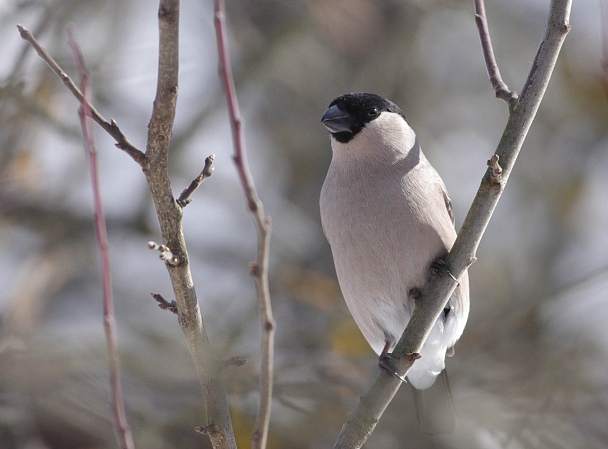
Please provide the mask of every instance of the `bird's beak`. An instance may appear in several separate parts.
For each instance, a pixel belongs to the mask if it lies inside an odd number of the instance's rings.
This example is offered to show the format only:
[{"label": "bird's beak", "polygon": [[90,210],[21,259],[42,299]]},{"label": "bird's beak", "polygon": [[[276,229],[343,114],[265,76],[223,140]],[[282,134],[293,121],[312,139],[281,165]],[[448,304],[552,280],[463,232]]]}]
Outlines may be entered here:
[{"label": "bird's beak", "polygon": [[328,131],[332,133],[347,132],[352,132],[351,128],[353,124],[353,119],[351,115],[345,112],[338,107],[338,105],[333,105],[325,111],[321,119],[321,121]]}]

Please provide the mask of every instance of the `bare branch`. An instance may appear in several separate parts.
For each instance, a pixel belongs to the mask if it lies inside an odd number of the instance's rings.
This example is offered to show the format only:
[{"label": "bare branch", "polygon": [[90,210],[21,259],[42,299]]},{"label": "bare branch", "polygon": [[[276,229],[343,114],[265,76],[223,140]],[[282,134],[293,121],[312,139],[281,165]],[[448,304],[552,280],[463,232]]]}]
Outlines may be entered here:
[{"label": "bare branch", "polygon": [[148,130],[148,138],[145,154],[132,145],[120,131],[114,120],[107,122],[94,108],[70,78],[23,26],[17,25],[22,38],[29,42],[32,46],[72,93],[84,106],[84,110],[117,141],[117,146],[129,154],[143,169],[155,207],[164,245],[154,245],[166,255],[166,264],[172,284],[178,308],[178,319],[191,353],[203,393],[208,424],[206,428],[215,430],[208,434],[214,449],[236,449],[236,444],[220,370],[204,327],[189,265],[182,225],[182,209],[174,198],[168,174],[168,155],[174,121],[178,87],[179,55],[179,0],[160,0],[158,13],[159,23],[159,56],[157,89]]},{"label": "bare branch", "polygon": [[128,140],[120,130],[114,118],[109,122],[93,107],[73,81],[48,53],[37,41],[31,33],[19,23],[17,27],[22,38],[28,42],[36,51],[41,58],[60,79],[78,100],[82,104],[86,103],[87,109],[87,114],[105,130],[109,134],[114,138],[117,143],[116,146],[124,151],[136,161],[140,165],[145,169],[145,155]]},{"label": "bare branch", "polygon": [[[508,121],[496,152],[502,163],[502,179],[500,183],[491,183],[492,166],[488,168],[454,245],[445,261],[451,272],[458,280],[475,260],[475,253],[507,181],[531,124],[534,119],[556,63],[559,52],[570,27],[569,21],[571,0],[552,0],[547,25],[531,70],[517,104],[511,107]],[[456,283],[447,276],[436,276],[422,295],[402,336],[393,352],[396,372],[404,377],[414,361],[407,355],[419,352],[433,325],[456,287]],[[386,407],[400,386],[401,381],[382,370],[368,392],[363,396],[357,407],[345,423],[334,447],[343,449],[361,447],[372,432]]]},{"label": "bare branch", "polygon": [[265,216],[262,202],[259,198],[249,169],[242,128],[242,124],[226,40],[225,11],[224,0],[215,0],[215,25],[219,59],[219,70],[227,100],[233,137],[234,153],[233,157],[245,195],[249,209],[255,222],[258,239],[257,261],[251,264],[251,272],[255,281],[258,297],[258,303],[260,322],[262,333],[262,354],[260,384],[260,401],[255,428],[251,440],[253,449],[262,449],[266,447],[271,407],[273,384],[273,363],[275,323],[272,312],[268,281],[268,260],[270,229],[270,217]]},{"label": "bare branch", "polygon": [[495,91],[496,97],[504,100],[511,106],[517,99],[517,94],[509,89],[502,79],[495,57],[491,41],[485,10],[484,0],[474,0],[475,8],[475,19],[480,37],[483,54],[491,84]]},{"label": "bare branch", "polygon": [[159,308],[163,310],[166,310],[175,314],[179,313],[178,312],[178,308],[175,299],[170,302],[166,300],[163,296],[157,293],[151,293],[151,296],[155,299],[158,304]]},{"label": "bare branch", "polygon": [[214,449],[236,449],[236,443],[220,370],[204,326],[192,277],[182,225],[183,210],[176,201],[171,188],[168,171],[168,158],[174,120],[178,89],[179,59],[179,20],[180,4],[179,0],[160,0],[158,13],[159,27],[159,55],[157,88],[151,117],[148,128],[145,175],[150,189],[159,222],[163,243],[179,261],[176,265],[166,264],[171,281],[178,310],[178,321],[188,345],[203,392],[207,422],[206,429],[215,429],[207,434]]},{"label": "bare branch", "polygon": [[205,179],[209,177],[213,174],[214,170],[214,164],[215,156],[216,155],[212,154],[205,159],[205,164],[203,169],[201,172],[181,194],[179,198],[177,199],[177,203],[183,208],[192,202],[191,196]]},{"label": "bare branch", "polygon": [[[40,16],[40,20],[34,27],[33,34],[38,36],[42,34],[49,26],[53,17],[51,13],[54,5],[50,4],[47,4],[44,11]],[[23,46],[18,56],[15,61],[13,68],[10,74],[6,79],[10,80],[18,73],[19,73],[23,66],[29,51],[28,46]]]},{"label": "bare branch", "polygon": [[109,360],[111,403],[115,426],[121,449],[134,449],[134,444],[130,427],[127,421],[120,378],[120,358],[118,348],[109,256],[109,244],[99,182],[99,177],[97,159],[97,152],[91,125],[87,118],[90,114],[88,98],[89,98],[89,75],[80,49],[76,41],[73,29],[68,29],[69,42],[76,60],[82,93],[81,107],[79,113],[90,170],[94,201],[95,217],[95,229],[100,255],[102,272],[103,294],[104,324]]}]

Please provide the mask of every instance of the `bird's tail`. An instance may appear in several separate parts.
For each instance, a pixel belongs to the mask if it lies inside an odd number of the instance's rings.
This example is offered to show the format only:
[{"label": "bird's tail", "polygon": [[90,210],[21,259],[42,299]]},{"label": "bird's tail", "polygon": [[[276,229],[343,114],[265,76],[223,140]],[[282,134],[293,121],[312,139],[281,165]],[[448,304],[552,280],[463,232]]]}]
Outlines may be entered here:
[{"label": "bird's tail", "polygon": [[436,379],[435,383],[430,387],[424,390],[420,390],[413,388],[415,405],[419,424],[422,431],[427,434],[431,435],[444,434],[453,432],[455,428],[455,413],[448,376],[445,368]]}]

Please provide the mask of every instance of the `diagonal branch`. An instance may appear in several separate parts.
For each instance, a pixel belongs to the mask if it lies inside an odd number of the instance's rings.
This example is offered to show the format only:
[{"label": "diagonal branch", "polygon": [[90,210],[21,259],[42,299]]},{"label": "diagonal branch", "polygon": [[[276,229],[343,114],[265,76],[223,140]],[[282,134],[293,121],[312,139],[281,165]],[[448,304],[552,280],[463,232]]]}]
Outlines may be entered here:
[{"label": "diagonal branch", "polygon": [[263,339],[262,344],[262,355],[260,381],[260,402],[254,431],[251,439],[253,449],[262,449],[266,447],[270,417],[273,383],[273,360],[275,323],[272,312],[268,281],[268,260],[270,229],[270,217],[265,216],[262,202],[259,198],[249,169],[242,128],[242,124],[226,40],[225,11],[224,0],[215,0],[215,23],[217,43],[219,56],[219,71],[226,95],[233,137],[234,153],[233,157],[246,198],[249,209],[255,222],[258,239],[257,261],[251,263],[251,273],[255,281],[258,297],[259,316]]},{"label": "diagonal branch", "polygon": [[205,159],[205,164],[203,169],[201,172],[180,195],[176,202],[183,208],[192,202],[191,195],[195,192],[205,179],[209,177],[213,174],[214,170],[214,164],[215,156],[216,155],[212,154]]},{"label": "diagonal branch", "polygon": [[[456,278],[460,278],[475,258],[477,248],[505,186],[530,126],[536,114],[556,63],[561,47],[570,28],[569,19],[572,0],[552,0],[547,25],[533,64],[517,104],[511,106],[508,121],[496,152],[503,166],[497,168],[498,158],[488,168],[454,245],[445,261],[451,272]],[[416,308],[404,332],[393,353],[397,357],[395,367],[399,375],[405,376],[415,361],[409,355],[419,352],[430,330],[440,314],[456,286],[455,282],[447,276],[437,276],[432,281],[420,301],[416,301]],[[334,448],[360,448],[373,431],[382,414],[400,386],[401,381],[381,370],[373,384],[345,423]],[[502,179],[498,182],[491,180],[491,172],[502,168]]]},{"label": "diagonal branch", "polygon": [[78,70],[81,88],[83,95],[79,113],[90,170],[94,200],[95,218],[95,229],[100,255],[102,272],[103,294],[104,326],[108,348],[111,398],[111,406],[121,449],[133,449],[134,445],[130,427],[127,421],[120,378],[120,358],[118,350],[109,254],[109,244],[99,182],[99,173],[97,161],[97,152],[91,125],[87,118],[90,114],[88,98],[89,94],[89,75],[80,49],[76,41],[73,30],[69,27],[68,32],[70,45],[72,49]]},{"label": "diagonal branch", "polygon": [[28,42],[36,51],[41,58],[60,79],[78,100],[81,104],[85,104],[90,117],[96,122],[109,134],[117,141],[116,146],[124,151],[136,161],[140,165],[144,168],[145,162],[145,158],[144,153],[135,147],[124,135],[120,130],[114,118],[109,122],[93,107],[73,81],[48,53],[37,41],[33,35],[24,27],[18,23],[17,27],[22,38]]},{"label": "diagonal branch", "polygon": [[475,19],[480,37],[483,55],[490,81],[495,91],[496,97],[502,99],[511,105],[517,100],[517,94],[509,89],[502,79],[495,57],[491,41],[485,10],[484,0],[474,0],[475,8]]}]

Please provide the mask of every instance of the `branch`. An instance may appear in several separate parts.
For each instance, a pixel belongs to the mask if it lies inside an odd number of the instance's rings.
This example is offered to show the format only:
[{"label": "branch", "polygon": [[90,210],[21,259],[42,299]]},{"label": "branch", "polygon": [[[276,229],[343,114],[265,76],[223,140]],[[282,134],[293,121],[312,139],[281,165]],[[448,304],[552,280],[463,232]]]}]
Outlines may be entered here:
[{"label": "branch", "polygon": [[215,156],[216,155],[212,154],[205,159],[205,164],[203,169],[197,178],[195,178],[187,188],[182,192],[180,196],[177,200],[177,203],[183,208],[192,202],[191,196],[205,179],[209,177],[213,174],[214,170],[214,164]]},{"label": "branch", "polygon": [[[500,182],[491,181],[492,166],[488,168],[454,245],[445,261],[452,274],[459,279],[475,259],[475,253],[507,181],[530,126],[535,116],[548,84],[564,40],[570,28],[569,21],[571,0],[552,0],[547,25],[532,67],[518,101],[510,110],[509,118],[496,152],[502,164],[502,178]],[[419,353],[424,341],[457,285],[449,276],[435,276],[420,301],[416,301],[416,307],[404,332],[393,353],[396,357],[395,370],[404,377],[414,361],[407,354]],[[344,425],[334,448],[357,448],[362,446],[372,432],[386,407],[400,386],[400,380],[381,370],[373,384]]]},{"label": "branch", "polygon": [[207,419],[206,429],[210,429],[207,434],[214,449],[237,449],[229,410],[221,375],[220,365],[216,359],[203,323],[191,273],[182,224],[183,210],[176,201],[171,188],[168,171],[168,158],[174,120],[178,89],[179,57],[179,0],[160,0],[158,13],[159,25],[159,54],[157,87],[151,118],[149,123],[144,172],[151,192],[160,227],[164,247],[174,256],[170,260],[177,260],[176,264],[165,263],[172,283],[178,314],[178,321],[188,345],[203,392]]},{"label": "branch", "polygon": [[81,88],[83,94],[79,113],[90,170],[94,200],[95,218],[95,229],[100,255],[102,272],[103,294],[104,326],[108,349],[111,399],[112,410],[114,417],[114,422],[120,445],[122,449],[133,449],[134,445],[130,427],[127,421],[120,378],[120,357],[118,352],[116,328],[109,256],[109,245],[100,188],[96,146],[90,122],[86,119],[90,114],[88,98],[89,94],[89,75],[80,49],[77,43],[72,29],[68,28],[69,42],[77,65]]},{"label": "branch", "polygon": [[259,198],[249,169],[242,128],[242,124],[226,40],[225,11],[224,0],[215,0],[215,25],[219,59],[219,70],[227,101],[233,138],[234,152],[233,157],[249,209],[254,219],[258,238],[257,261],[251,263],[251,273],[255,281],[258,298],[259,315],[262,332],[262,354],[260,384],[260,402],[254,431],[252,435],[252,449],[262,449],[266,447],[270,417],[273,383],[273,360],[275,323],[272,312],[268,281],[268,260],[270,229],[270,217],[265,216],[262,202]]},{"label": "branch", "polygon": [[179,313],[178,312],[177,304],[175,300],[174,300],[170,302],[166,300],[163,296],[157,293],[151,293],[151,295],[155,300],[158,304],[159,308],[163,310],[166,310],[175,314]]},{"label": "branch", "polygon": [[484,0],[474,0],[475,8],[475,19],[480,37],[483,55],[490,81],[495,91],[496,97],[502,99],[512,106],[517,99],[517,94],[509,89],[502,79],[495,57],[491,41],[485,10]]},{"label": "branch", "polygon": [[602,30],[602,65],[604,77],[603,82],[604,87],[606,96],[608,97],[608,4],[605,2],[599,2],[600,10],[600,19]]},{"label": "branch", "polygon": [[[51,19],[54,18],[53,11],[55,5],[47,4],[43,12],[40,14],[38,23],[34,25],[34,29],[33,33],[36,35],[41,35],[48,28],[51,23]],[[11,80],[19,73],[23,66],[26,60],[29,50],[28,46],[23,46],[16,60],[10,75],[6,77],[7,80]]]},{"label": "branch", "polygon": [[214,449],[237,449],[226,397],[221,377],[221,365],[216,360],[203,324],[189,264],[182,224],[182,210],[173,195],[168,174],[168,154],[174,121],[177,96],[179,61],[179,0],[160,0],[158,15],[159,19],[159,56],[157,89],[148,130],[148,136],[145,154],[129,142],[121,132],[113,119],[109,123],[97,112],[70,78],[22,25],[18,25],[22,38],[30,43],[40,56],[59,77],[93,119],[117,141],[117,146],[125,151],[142,167],[151,193],[158,219],[163,241],[161,253],[167,255],[166,265],[172,284],[178,311],[178,319],[191,353],[203,393],[208,424],[205,428],[211,429],[208,434]]},{"label": "branch", "polygon": [[109,123],[90,103],[73,81],[48,53],[37,41],[31,33],[19,23],[17,27],[22,38],[28,42],[36,51],[41,58],[60,79],[78,100],[81,105],[86,105],[87,114],[115,139],[117,147],[123,150],[141,166],[145,169],[145,154],[135,147],[124,135],[120,130],[115,120],[111,119]]}]

